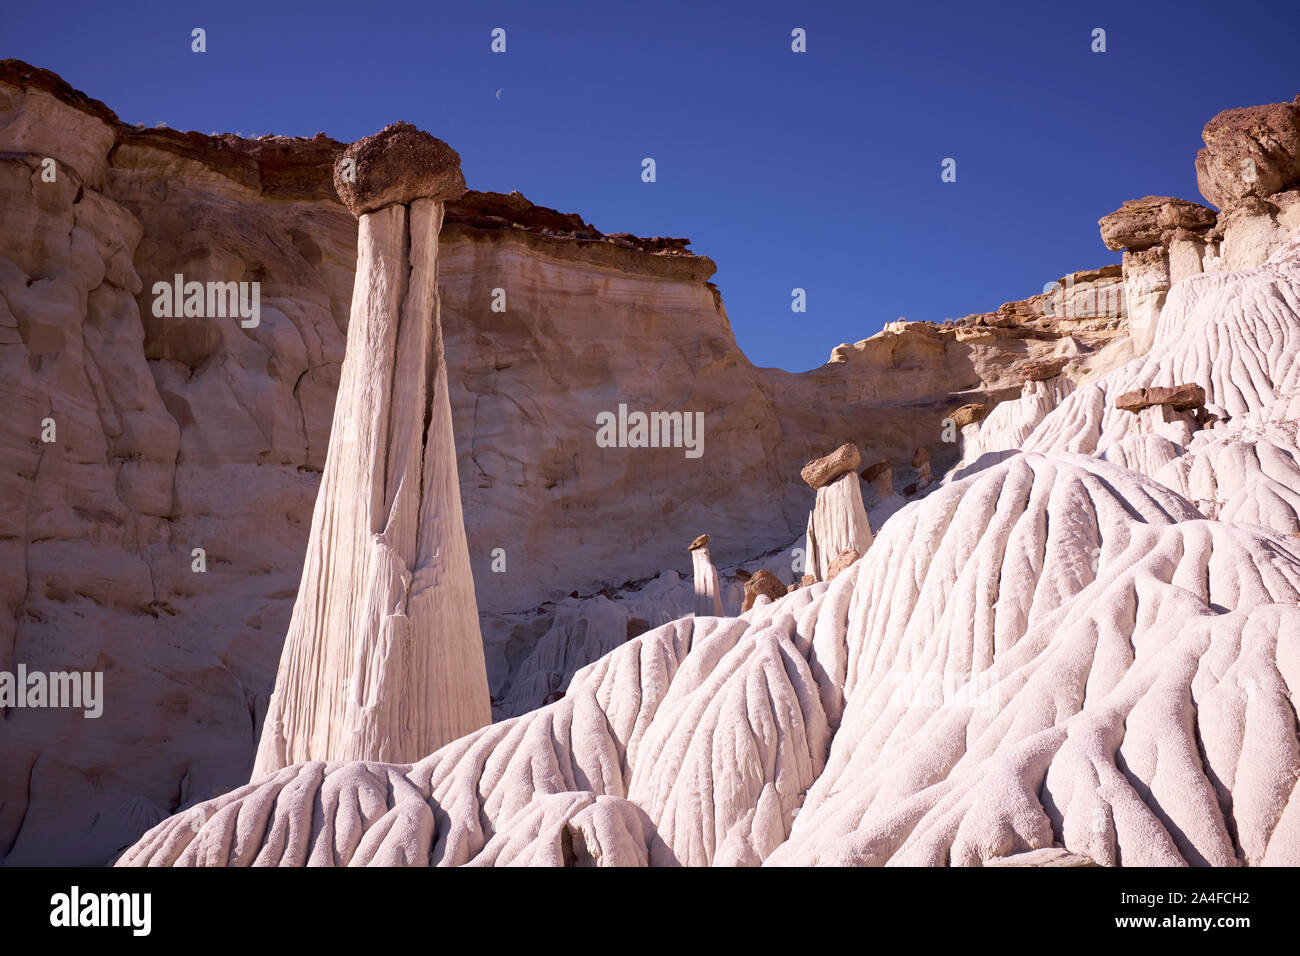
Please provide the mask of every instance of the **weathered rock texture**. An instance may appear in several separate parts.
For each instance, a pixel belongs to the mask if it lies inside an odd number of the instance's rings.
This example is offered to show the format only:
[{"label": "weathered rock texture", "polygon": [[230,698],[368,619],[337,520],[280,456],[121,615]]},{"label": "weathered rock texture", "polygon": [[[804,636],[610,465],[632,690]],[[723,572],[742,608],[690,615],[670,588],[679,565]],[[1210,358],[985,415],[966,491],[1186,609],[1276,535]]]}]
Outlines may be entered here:
[{"label": "weathered rock texture", "polygon": [[[11,504],[0,517],[0,666],[104,669],[107,717],[96,724],[59,712],[9,711],[0,745],[0,856],[8,863],[101,863],[158,819],[248,779],[301,576],[315,497],[326,461],[354,284],[358,224],[335,195],[333,165],[346,145],[326,138],[216,136],[132,127],[49,72],[7,60],[0,64],[0,394],[10,412],[0,423],[0,487]],[[874,338],[835,349],[827,366],[801,375],[753,368],[736,346],[707,258],[689,253],[685,239],[604,234],[577,216],[534,205],[518,194],[472,192],[447,202],[438,258],[444,340],[461,493],[495,714],[520,714],[559,692],[584,660],[693,608],[693,590],[679,542],[709,526],[719,569],[766,554],[769,570],[793,582],[791,550],[809,515],[801,464],[849,437],[872,457],[904,462],[924,443],[945,468],[957,453],[940,439],[939,419],[961,401],[999,402],[1020,390],[1015,367],[1041,356],[1067,356],[1066,377],[1096,374],[1125,349],[1124,315],[1044,317],[1042,303],[1086,302],[1088,294],[1041,296],[950,326],[897,322]],[[692,464],[678,450],[597,449],[594,416],[610,408],[611,394],[653,410],[688,406],[706,413],[707,457]],[[153,284],[180,273],[188,279],[261,283],[261,323],[153,316]],[[723,579],[723,610],[736,614],[744,598],[740,582]],[[653,486],[654,524],[627,506]],[[58,441],[39,441],[44,418],[57,420]],[[41,181],[43,158],[58,161],[56,182]],[[205,549],[205,571],[192,571],[193,549]],[[507,292],[506,311],[493,311],[495,288]]]},{"label": "weathered rock texture", "polygon": [[1223,208],[1249,196],[1264,198],[1300,184],[1300,95],[1296,101],[1225,110],[1209,121],[1202,132],[1205,146],[1196,157],[1198,188],[1209,201]]},{"label": "weathered rock texture", "polygon": [[708,546],[708,534],[698,536],[689,548],[693,564],[693,579],[695,595],[695,615],[722,616],[721,592],[717,572],[711,561]]},{"label": "weathered rock texture", "polygon": [[987,409],[985,405],[977,403],[972,403],[961,406],[949,416],[957,428],[962,428],[980,420],[984,415]]},{"label": "weathered rock texture", "polygon": [[861,558],[861,553],[853,549],[849,549],[838,554],[830,563],[827,575],[827,581],[833,580],[840,573]]},{"label": "weathered rock texture", "polygon": [[781,582],[770,570],[762,569],[746,580],[744,590],[744,601],[740,612],[747,613],[753,608],[778,599],[788,592],[788,586]]},{"label": "weathered rock texture", "polygon": [[[0,393],[11,412],[0,423],[5,509],[0,522],[0,666],[104,668],[110,723],[10,711],[0,751],[0,854],[9,862],[101,862],[153,822],[248,777],[287,630],[332,427],[356,268],[357,224],[334,192],[333,164],[346,145],[324,137],[246,139],[132,127],[49,72],[10,60],[0,64],[0,293]],[[736,346],[707,258],[689,253],[684,239],[605,234],[576,216],[534,205],[518,194],[471,192],[447,203],[438,256],[444,340],[461,491],[495,713],[515,714],[537,705],[569,680],[575,657],[552,646],[564,634],[595,650],[692,610],[693,592],[680,542],[709,526],[719,569],[768,553],[771,570],[791,580],[789,547],[805,528],[809,504],[799,467],[848,438],[875,459],[893,458],[900,487],[914,478],[904,464],[924,444],[943,468],[957,458],[937,424],[962,401],[999,402],[1019,392],[1018,365],[1042,356],[1068,357],[1065,377],[1095,375],[1125,349],[1124,315],[1087,316],[1086,272],[1070,295],[1040,296],[949,326],[897,322],[873,338],[835,349],[827,366],[801,375],[753,368]],[[693,408],[706,413],[706,458],[690,463],[678,449],[597,449],[594,420],[614,394],[647,409]],[[154,317],[152,285],[180,273],[193,280],[261,282],[261,323]],[[736,614],[743,599],[739,583],[722,584],[723,610]],[[627,504],[654,486],[652,524]],[[576,589],[590,608],[590,638],[579,608],[561,606]],[[39,441],[43,418],[58,421],[58,442]],[[43,158],[58,161],[57,181],[41,182]],[[192,572],[192,549],[206,550],[206,571]],[[492,311],[495,288],[507,292],[506,311]]]},{"label": "weathered rock texture", "polygon": [[1114,402],[1115,407],[1128,411],[1135,412],[1155,406],[1167,406],[1176,410],[1185,410],[1203,407],[1206,400],[1204,388],[1194,384],[1185,383],[1168,387],[1157,386],[1137,389],[1117,396]]},{"label": "weathered rock texture", "polygon": [[327,459],[313,518],[302,579],[253,770],[254,778],[303,760],[412,760],[490,722],[491,714],[478,615],[461,505],[438,297],[438,237],[446,200],[464,192],[458,157],[446,144],[403,123],[351,145],[337,167],[357,169],[355,183],[334,177],[350,209],[359,215],[357,269],[348,336]]},{"label": "weathered rock texture", "polygon": [[1066,358],[1047,359],[1027,362],[1020,366],[1018,370],[1024,382],[1036,382],[1050,380],[1060,375],[1069,363]]},{"label": "weathered rock texture", "polygon": [[[4,508],[0,527],[0,668],[103,669],[107,717],[96,724],[58,712],[8,711],[0,747],[0,856],[8,862],[103,862],[159,818],[248,778],[303,568],[313,504],[327,455],[356,267],[357,223],[335,196],[331,168],[345,145],[325,138],[250,140],[129,127],[49,73],[9,61],[0,66],[0,395],[11,412],[0,423]],[[448,204],[438,260],[456,456],[492,691],[500,708],[529,710],[565,683],[579,662],[567,649],[555,656],[569,670],[553,679],[526,672],[547,634],[599,632],[572,650],[602,649],[678,615],[669,589],[647,586],[663,569],[687,567],[680,545],[705,524],[745,549],[732,562],[792,541],[807,515],[798,468],[826,437],[783,439],[776,401],[736,347],[706,259],[684,251],[681,240],[608,237],[516,196],[471,193]],[[673,408],[683,397],[706,414],[708,455],[732,462],[725,471],[691,463],[678,450],[603,450],[594,446],[595,418],[615,393],[643,397],[648,407]],[[261,282],[261,323],[153,316],[151,286],[178,273],[190,279]],[[578,587],[588,596],[633,582],[643,586],[608,615],[592,604],[588,621],[557,624],[558,600]],[[627,503],[647,481],[664,490],[658,525],[651,530]],[[712,501],[735,487],[751,488],[755,506],[710,520]],[[509,292],[507,312],[491,311],[496,286]],[[39,441],[46,417],[57,421],[58,441]],[[56,182],[40,180],[46,156],[59,163]],[[206,571],[191,571],[195,547],[206,550]],[[753,521],[760,510],[777,516],[771,528]],[[499,548],[507,570],[492,570]]]},{"label": "weathered rock texture", "polygon": [[1226,110],[1209,121],[1202,132],[1206,146],[1198,154],[1196,162],[1198,187],[1205,197],[1221,207],[1213,234],[1220,248],[1214,267],[1233,269],[1255,267],[1300,233],[1300,97],[1294,102]]},{"label": "weathered rock texture", "polygon": [[[1300,862],[1300,555],[1293,502],[1300,493],[1300,247],[1299,240],[1258,270],[1196,277],[1174,291],[1152,352],[1067,395],[1024,441],[1043,451],[1017,451],[909,505],[887,522],[867,554],[836,577],[762,604],[738,619],[683,618],[636,639],[580,671],[559,703],[472,734],[413,765],[305,763],[189,810],[155,828],[123,857],[124,865],[393,864],[708,865],[905,864],[1295,865]],[[1201,455],[1172,448],[1159,470],[1133,415],[1104,402],[1106,393],[1151,386],[1180,368],[1247,429],[1218,428],[1197,434]],[[1206,453],[1243,464],[1222,470],[1216,520],[1168,484]]]},{"label": "weathered rock texture", "polygon": [[467,191],[458,153],[447,144],[410,124],[399,122],[386,127],[378,133],[354,142],[335,165],[333,179],[335,190],[351,214],[358,218],[391,205],[410,205],[417,200],[444,201],[458,199]]},{"label": "weathered rock texture", "polygon": [[1139,251],[1158,245],[1168,245],[1182,232],[1204,233],[1215,225],[1216,215],[1214,211],[1194,202],[1170,197],[1147,196],[1141,199],[1124,201],[1119,210],[1104,217],[1099,222],[1103,242],[1108,249]]},{"label": "weathered rock texture", "polygon": [[[304,763],[190,810],[150,831],[121,861],[127,865],[542,864],[546,865],[979,864],[1057,847],[1107,865],[1296,864],[1300,837],[1294,794],[1300,761],[1290,706],[1296,695],[1293,636],[1300,627],[1300,554],[1282,538],[1207,521],[1175,493],[1106,462],[1025,454],[909,507],[854,569],[755,610],[748,619],[685,618],[638,638],[580,672],[561,702],[473,734],[412,766]],[[1095,572],[1077,560],[1092,547],[1101,551]],[[916,656],[936,657],[935,667],[917,670]]]},{"label": "weathered rock texture", "polygon": [[848,472],[856,471],[861,462],[861,455],[855,444],[846,443],[827,455],[806,464],[801,471],[801,478],[813,489],[819,489]]},{"label": "weathered rock texture", "polygon": [[892,469],[887,459],[878,462],[862,472],[861,476],[863,480],[875,493],[878,499],[884,499],[896,494],[893,485]]},{"label": "weathered rock texture", "polygon": [[[854,470],[850,470],[818,488],[814,505],[809,517],[805,545],[806,567],[818,582],[829,580],[832,564],[839,555],[846,551],[866,552],[872,541],[871,527],[863,502],[859,477]],[[858,465],[855,451],[852,468]]]},{"label": "weathered rock texture", "polygon": [[[531,790],[515,783],[548,747],[540,722],[558,718],[555,740],[589,754],[607,738],[564,715],[595,716],[581,664],[642,653],[624,642],[654,626],[643,704],[626,699],[641,671],[600,661],[620,691],[601,706],[647,718],[619,741],[644,733],[666,692],[688,709],[655,731],[657,741],[714,740],[701,713],[763,698],[717,690],[766,682],[781,705],[735,745],[795,759],[766,729],[806,719],[779,687],[809,661],[817,622],[787,623],[738,652],[673,619],[692,613],[694,592],[680,544],[706,526],[715,534],[725,612],[739,610],[742,587],[724,569],[762,553],[772,576],[793,581],[789,553],[809,511],[800,465],[846,439],[893,467],[899,487],[918,483],[906,464],[925,446],[939,475],[983,442],[970,467],[998,474],[1040,425],[1070,453],[1096,451],[1101,426],[1123,430],[1098,468],[1165,474],[1177,494],[1217,521],[1295,528],[1294,401],[1256,411],[1261,355],[1275,355],[1290,279],[1230,292],[1189,267],[1154,321],[1161,340],[1194,339],[1195,347],[1102,389],[1094,383],[1131,360],[1127,264],[1069,275],[1049,291],[946,325],[898,321],[802,375],[753,368],[736,347],[707,258],[686,252],[685,240],[614,235],[513,194],[473,193],[447,204],[439,262],[450,398],[464,510],[496,714],[519,714],[550,700],[548,710],[471,734],[440,798],[424,802],[438,833],[463,833],[422,859],[478,858],[477,841],[499,838],[500,860],[546,859],[553,834],[559,860],[581,860],[596,826],[650,834],[644,817],[586,788],[592,768],[638,764],[639,744],[600,763],[549,761]],[[104,669],[109,720],[10,710],[0,746],[0,853],[6,862],[101,862],[156,822],[246,780],[301,573],[314,497],[325,462],[353,287],[358,226],[335,196],[330,173],[343,144],[327,139],[241,138],[132,128],[52,75],[8,60],[0,68],[0,393],[11,412],[0,424],[5,509],[0,524],[0,666]],[[1234,615],[1198,562],[1207,550],[1156,543],[1152,581],[1176,583],[1165,591],[1140,576],[1117,592],[1210,618],[1200,631],[1136,630],[1139,664],[1113,709],[1087,685],[1083,739],[1154,688],[1190,719],[1215,721],[1201,691],[1228,671],[1181,656],[1182,671],[1148,663],[1175,635],[1206,642],[1240,620],[1254,642],[1240,652],[1264,675],[1289,672],[1289,644],[1269,640],[1271,606]],[[989,737],[953,772],[886,754],[848,791],[828,777],[818,801],[879,800],[861,834],[879,833],[904,796],[953,786],[949,817],[923,809],[915,838],[893,831],[876,855],[846,851],[846,859],[881,860],[900,844],[942,846],[969,808],[998,803],[962,794],[1019,780],[1005,767],[1041,766],[1037,741],[1015,732],[1004,750]],[[780,616],[827,594],[848,602],[866,568],[896,560],[905,533],[925,541],[911,567],[933,595],[976,581],[954,618],[991,582],[970,556],[982,534],[998,548],[1004,528],[956,524],[960,545],[942,550],[912,516],[952,500],[943,486],[918,503],[870,492],[871,519],[891,535],[831,584],[800,588],[750,614]],[[664,823],[699,794],[644,764],[645,786],[678,793],[644,815],[701,847],[771,845],[811,771],[796,760],[764,766],[742,789]],[[705,411],[708,456],[693,467],[678,450],[597,449],[593,421],[614,394],[640,407]],[[1288,234],[1295,188],[1245,198],[1219,216],[1202,266],[1258,267]],[[263,283],[261,326],[152,316],[151,283],[175,275]],[[1086,538],[1063,537],[1041,601],[1016,591],[1000,609],[994,651],[1013,645],[1020,615],[1100,607],[1098,593],[1061,604],[1089,574]],[[1196,381],[1227,418],[1198,430],[1113,410],[1105,394]],[[1283,800],[1280,778],[1230,772],[1216,750],[1205,774],[1226,814],[1256,815],[1244,827],[1257,849]],[[368,859],[345,848],[399,799],[420,827],[426,816],[387,770],[360,804],[365,813],[279,843],[292,859],[307,843],[340,844],[335,861]],[[1169,735],[1135,735],[1124,757],[1153,796],[1115,794],[1151,834],[1178,802],[1146,759]],[[1238,336],[1191,334],[1189,308],[1209,315],[1237,293],[1263,310]],[[680,661],[692,645],[690,674],[717,674],[707,693],[653,684],[653,660]],[[930,636],[905,629],[900,611],[854,631],[870,650]],[[983,857],[983,837],[1016,847],[986,812],[965,826],[954,862]],[[1013,540],[1034,541],[1026,524],[1063,534],[1077,513],[1033,505]],[[1239,567],[1287,565],[1290,545],[1248,539]],[[989,406],[953,446],[942,441],[942,418],[968,402]],[[284,793],[272,815],[285,823],[312,809],[308,787]],[[1142,495],[1108,471],[1086,494]],[[867,716],[831,750],[884,734]],[[1279,817],[1269,853],[1282,860],[1294,808]],[[1082,846],[1055,827],[1065,797],[1044,803],[1052,840]],[[1027,382],[1025,363],[1065,360],[1055,377]],[[330,771],[309,763],[277,772],[258,786]],[[995,484],[963,484],[988,520]],[[1281,713],[1288,694],[1271,675],[1264,714]],[[909,672],[897,649],[882,657],[881,681]],[[945,718],[908,707],[896,713],[906,729]],[[1053,712],[1035,692],[1006,719]],[[504,835],[525,808],[538,839]],[[1093,635],[1071,632],[1057,648],[1069,660]],[[838,693],[869,695],[861,663]],[[1125,614],[1097,626],[1120,649]],[[40,160],[58,158],[60,180],[41,183]],[[59,420],[58,442],[39,442],[41,419]],[[406,838],[391,817],[370,843]],[[207,548],[207,573],[191,572],[191,548]],[[1280,749],[1286,734],[1251,717]],[[691,758],[710,768],[715,755],[701,743]],[[490,751],[511,762],[475,773]],[[509,293],[506,312],[492,311],[495,288]],[[811,740],[825,742],[808,697]]]},{"label": "weathered rock texture", "polygon": [[1142,199],[1125,201],[1119,210],[1099,220],[1103,242],[1110,249],[1123,249],[1122,269],[1129,312],[1129,328],[1135,353],[1148,351],[1154,339],[1154,330],[1169,289],[1183,279],[1214,266],[1219,252],[1215,212],[1194,202],[1168,197],[1149,196]]}]

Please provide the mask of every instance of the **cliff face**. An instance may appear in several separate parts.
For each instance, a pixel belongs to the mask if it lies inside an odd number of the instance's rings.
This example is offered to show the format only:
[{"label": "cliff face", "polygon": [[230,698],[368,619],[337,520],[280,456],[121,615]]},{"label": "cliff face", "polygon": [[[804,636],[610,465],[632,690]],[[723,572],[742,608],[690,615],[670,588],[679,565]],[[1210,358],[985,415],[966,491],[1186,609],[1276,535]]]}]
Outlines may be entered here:
[{"label": "cliff face", "polygon": [[[103,670],[106,716],[94,721],[63,711],[5,710],[0,745],[0,857],[12,862],[101,862],[163,816],[246,780],[301,573],[311,510],[325,460],[353,285],[357,228],[330,186],[329,165],[344,146],[325,137],[248,139],[132,128],[51,74],[8,60],[0,68],[0,395],[7,410],[0,426],[0,669]],[[450,395],[465,519],[493,694],[514,712],[540,704],[558,681],[529,681],[539,657],[556,656],[560,682],[592,655],[645,628],[651,606],[672,607],[671,589],[618,589],[690,565],[685,545],[705,530],[721,567],[787,546],[804,527],[813,495],[797,478],[800,465],[847,440],[859,444],[868,464],[890,458],[900,490],[912,479],[914,450],[925,447],[939,468],[958,458],[941,422],[959,406],[1016,396],[1032,362],[1060,357],[1064,376],[1085,379],[1117,364],[1126,348],[1123,302],[1101,315],[1043,317],[1043,296],[947,327],[897,322],[872,339],[836,349],[826,367],[801,375],[755,368],[738,349],[707,258],[687,252],[685,240],[605,234],[576,217],[533,205],[517,194],[474,193],[448,205],[439,266]],[[607,448],[596,442],[598,415],[627,411],[703,413],[702,455],[686,448]],[[259,320],[155,315],[154,283],[188,280],[259,283]]]}]

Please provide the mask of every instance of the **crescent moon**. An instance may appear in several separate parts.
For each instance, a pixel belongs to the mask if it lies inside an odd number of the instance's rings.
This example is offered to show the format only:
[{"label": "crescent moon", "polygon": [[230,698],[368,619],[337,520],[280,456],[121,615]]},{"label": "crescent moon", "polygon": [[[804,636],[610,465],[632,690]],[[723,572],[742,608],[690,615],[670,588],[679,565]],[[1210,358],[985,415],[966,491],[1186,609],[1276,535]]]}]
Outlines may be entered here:
[{"label": "crescent moon", "polygon": [[501,95],[503,91],[503,88],[497,90],[495,95],[498,100],[502,99],[501,98]]}]

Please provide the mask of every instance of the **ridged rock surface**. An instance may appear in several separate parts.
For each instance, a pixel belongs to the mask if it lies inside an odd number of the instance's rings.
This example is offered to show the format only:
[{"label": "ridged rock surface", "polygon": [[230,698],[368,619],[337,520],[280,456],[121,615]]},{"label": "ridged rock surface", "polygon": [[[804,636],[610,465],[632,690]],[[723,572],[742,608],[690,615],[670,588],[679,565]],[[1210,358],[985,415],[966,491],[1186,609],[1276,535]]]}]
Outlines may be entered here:
[{"label": "ridged rock surface", "polygon": [[[132,127],[51,73],[6,60],[0,76],[0,422],[0,493],[0,668],[104,670],[105,717],[95,722],[67,712],[8,711],[0,744],[0,859],[7,863],[102,863],[162,818],[247,780],[301,574],[311,516],[329,441],[356,266],[356,223],[334,194],[330,168],[344,145],[326,137],[254,139]],[[785,583],[815,495],[797,476],[803,463],[851,440],[873,461],[889,458],[899,490],[915,480],[907,463],[925,445],[939,471],[956,459],[939,423],[952,407],[1018,395],[1022,363],[1066,358],[1068,377],[1101,374],[1126,350],[1125,315],[1043,317],[1043,295],[947,327],[898,322],[872,338],[834,349],[827,365],[803,374],[754,368],[738,348],[707,258],[687,252],[685,239],[612,234],[513,194],[475,192],[448,204],[440,242],[439,280],[458,471],[492,695],[498,716],[521,713],[557,694],[580,663],[691,608],[690,559],[680,546],[707,527],[717,568],[763,560]],[[687,460],[680,449],[598,449],[594,417],[622,400],[634,409],[705,412],[705,457]],[[190,280],[261,282],[261,323],[153,316],[152,285],[180,273]],[[735,614],[743,597],[739,582],[723,577],[723,607]],[[878,495],[866,507],[896,510],[902,496]],[[57,442],[39,441],[45,417],[56,419]],[[44,158],[57,160],[56,182],[41,181]],[[206,550],[206,572],[192,572],[192,549]],[[505,312],[492,311],[496,288],[506,290]]]},{"label": "ridged rock surface", "polygon": [[463,738],[414,766],[353,763],[296,765],[177,816],[151,831],[120,860],[125,865],[602,863],[607,865],[807,863],[971,864],[1058,845],[1106,864],[1300,863],[1299,748],[1293,708],[1300,686],[1300,550],[1280,536],[1205,520],[1184,500],[1152,481],[1086,457],[1023,455],[911,505],[888,523],[865,558],[831,583],[805,588],[738,619],[683,618],[630,642],[579,673],[562,701]]},{"label": "ridged rock surface", "polygon": [[[1153,353],[1067,395],[1023,443],[1048,450],[994,452],[886,521],[865,556],[830,582],[804,587],[736,618],[683,618],[632,641],[578,672],[563,700],[461,739],[414,765],[302,764],[184,812],[150,832],[119,861],[124,865],[337,864],[1003,864],[1016,858],[1131,865],[1298,865],[1300,855],[1300,532],[1292,531],[1300,399],[1300,241],[1255,270],[1194,277],[1173,290]],[[1198,383],[1230,419],[1199,430],[1113,408],[1108,393],[1188,382]],[[1217,520],[1161,480],[1181,461],[1196,475],[1203,455],[1215,461]]]},{"label": "ridged rock surface", "polygon": [[254,766],[254,776],[308,759],[411,760],[492,721],[483,651],[460,497],[437,288],[437,250],[445,206],[432,198],[417,198],[408,206],[393,204],[360,216],[357,285],[329,453],[316,506],[301,583]]},{"label": "ridged rock surface", "polygon": [[[1295,319],[1300,300],[1300,243],[1291,243],[1258,269],[1213,272],[1191,277],[1174,288],[1161,315],[1152,349],[1145,356],[1069,395],[1022,443],[1023,449],[1103,454],[1132,436],[1150,432],[1149,419],[1114,406],[1115,399],[1136,389],[1191,384],[1204,388],[1207,406],[1223,409],[1230,421],[1259,415],[1300,388],[1300,328]],[[1183,446],[1194,440],[1189,432],[1174,423],[1165,432]]]}]

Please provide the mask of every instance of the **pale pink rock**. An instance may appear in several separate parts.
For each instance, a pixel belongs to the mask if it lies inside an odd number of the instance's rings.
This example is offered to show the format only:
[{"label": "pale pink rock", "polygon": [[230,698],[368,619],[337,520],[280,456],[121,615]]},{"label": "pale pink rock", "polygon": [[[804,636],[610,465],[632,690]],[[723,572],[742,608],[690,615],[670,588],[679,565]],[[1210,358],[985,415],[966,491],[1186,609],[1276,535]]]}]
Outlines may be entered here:
[{"label": "pale pink rock", "polygon": [[[444,144],[416,131],[389,127],[357,152],[368,170],[353,208],[366,209],[383,198],[410,197],[409,207],[396,202],[360,214],[356,288],[327,462],[312,524],[303,575],[253,770],[254,779],[303,760],[411,760],[490,722],[491,714],[479,619],[462,512],[437,290],[438,234],[443,220],[442,181],[453,178]],[[385,182],[383,176],[399,177],[410,162],[423,172],[411,183]]]},{"label": "pale pink rock", "polygon": [[[1174,492],[1118,466],[1080,456],[1026,454],[939,490],[886,525],[869,553],[830,584],[806,588],[754,608],[747,619],[684,618],[636,639],[581,671],[558,703],[459,740],[414,765],[308,763],[291,767],[164,822],[123,855],[122,865],[602,863],[606,865],[983,864],[1296,864],[1300,817],[1289,803],[1300,753],[1289,717],[1295,634],[1300,633],[1300,550],[1265,532],[1207,521]],[[310,837],[288,843],[271,835],[290,826]],[[728,781],[702,793],[699,779]],[[1096,549],[1094,569],[1077,558]]]},{"label": "pale pink rock", "polygon": [[688,548],[692,556],[695,597],[695,615],[722,616],[721,591],[717,572],[711,561],[708,546],[708,535],[704,534],[696,538]]},{"label": "pale pink rock", "polygon": [[828,581],[832,562],[843,552],[851,550],[863,553],[870,547],[872,539],[870,523],[864,507],[859,476],[851,470],[818,489],[813,509],[809,516],[805,544],[806,566],[817,581]]},{"label": "pale pink rock", "polygon": [[[1014,862],[1067,853],[1098,860],[1225,860],[1212,803],[1228,806],[1244,862],[1297,863],[1289,710],[1295,710],[1292,578],[1297,517],[1295,266],[1280,252],[1298,230],[1295,188],[1234,200],[1204,244],[1175,234],[1149,263],[1125,253],[1123,301],[1112,302],[1116,267],[1075,274],[1061,296],[1034,296],[948,327],[905,322],[833,351],[828,365],[800,376],[749,368],[736,346],[707,261],[672,241],[618,239],[521,200],[470,197],[462,215],[451,202],[439,249],[451,405],[468,527],[493,680],[516,714],[563,693],[557,704],[445,747],[438,791],[405,765],[299,764],[248,804],[282,823],[310,820],[300,862],[757,862],[762,860]],[[39,646],[67,666],[110,666],[109,734],[54,714],[8,713],[1,748],[0,836],[7,863],[102,862],[180,805],[182,814],[159,830],[190,861],[276,857],[251,819],[202,815],[245,775],[288,621],[329,436],[354,276],[357,224],[334,199],[329,163],[344,143],[131,130],[48,79],[25,78],[0,66],[0,292],[0,392],[13,412],[0,425],[0,492],[23,505],[0,518],[0,577],[1,655]],[[990,406],[960,437],[971,479],[898,511],[854,569],[752,608],[743,634],[677,621],[625,646],[680,594],[675,616],[691,613],[681,543],[706,526],[748,563],[793,539],[808,504],[798,467],[847,435],[862,434],[868,459],[904,461],[928,442],[937,473],[949,464],[935,426],[958,403]],[[905,728],[933,719],[894,662],[930,649],[917,607],[960,649],[969,635],[942,614],[987,621],[1030,675],[991,725],[973,725],[963,766],[916,764],[902,746],[828,780],[809,803],[829,752],[895,732],[881,715],[903,703]],[[566,415],[576,395],[607,393],[612,382],[667,408],[689,387],[725,469],[666,469],[661,486],[679,510],[658,524],[628,506],[644,489],[645,458],[592,454],[590,422]],[[176,272],[264,281],[262,327],[155,319],[149,287]],[[1191,381],[1202,383],[1216,424],[1194,431],[1113,409],[1116,394]],[[1000,742],[1007,726],[1045,712],[1072,686],[1085,709],[1044,731],[1067,742],[1028,784]],[[1151,795],[1088,802],[1120,757]],[[693,771],[721,781],[742,765],[755,773],[699,809]],[[548,769],[535,787],[515,783],[556,756],[577,758],[590,790]],[[596,337],[608,351],[578,369],[545,357]],[[1067,374],[1025,384],[1022,363],[1069,356]],[[492,314],[479,294],[485,284],[509,287],[510,312]],[[30,425],[54,411],[61,440],[42,449]],[[945,738],[905,731],[906,745],[944,755]],[[912,838],[898,832],[895,794],[918,814]],[[511,573],[492,574],[489,542],[508,546]],[[1167,812],[1172,854],[1142,821]],[[40,156],[59,159],[60,181],[40,187]],[[986,502],[1025,493],[1025,511],[989,511]],[[634,605],[617,586],[660,574]],[[207,546],[209,572],[191,573],[189,549]],[[1122,608],[1111,618],[1067,630],[1100,606]],[[1008,792],[1020,799],[1011,825],[996,813]],[[953,793],[950,813],[935,808],[932,787]],[[828,806],[861,793],[880,807]],[[1070,673],[1039,675],[1054,652]],[[1187,726],[1207,744],[1198,770]],[[576,589],[586,598],[539,607]],[[157,848],[131,858],[177,859]],[[543,447],[531,422],[550,422]]]}]

